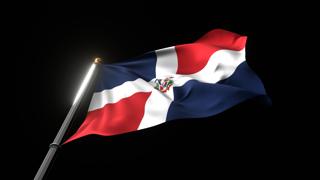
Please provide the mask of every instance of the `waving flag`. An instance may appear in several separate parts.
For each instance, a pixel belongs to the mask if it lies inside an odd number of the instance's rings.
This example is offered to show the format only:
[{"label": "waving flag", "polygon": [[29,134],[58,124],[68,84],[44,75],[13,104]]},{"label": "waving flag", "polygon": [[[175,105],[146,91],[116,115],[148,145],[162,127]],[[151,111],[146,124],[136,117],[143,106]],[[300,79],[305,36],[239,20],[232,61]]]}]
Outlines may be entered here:
[{"label": "waving flag", "polygon": [[250,98],[257,96],[266,94],[262,83],[255,73],[249,68],[245,60],[245,52],[246,36],[242,36],[225,30],[217,29],[209,32],[194,43],[174,46],[147,53],[140,57],[132,59],[127,62],[114,64],[103,64],[99,73],[97,81],[97,85],[90,104],[87,116],[83,123],[75,134],[65,142],[69,142],[78,138],[91,134],[95,134],[107,136],[125,133],[150,127],[175,119],[208,117],[214,115]]}]

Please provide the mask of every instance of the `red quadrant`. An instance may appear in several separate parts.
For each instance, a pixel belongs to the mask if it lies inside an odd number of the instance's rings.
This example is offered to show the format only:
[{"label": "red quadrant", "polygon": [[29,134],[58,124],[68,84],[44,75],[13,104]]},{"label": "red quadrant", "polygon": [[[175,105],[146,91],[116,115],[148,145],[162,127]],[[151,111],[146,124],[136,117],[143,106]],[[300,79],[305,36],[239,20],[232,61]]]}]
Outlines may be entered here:
[{"label": "red quadrant", "polygon": [[83,123],[75,134],[67,140],[64,144],[84,136],[91,134],[95,134],[107,136],[113,135],[120,134],[132,131],[137,130],[138,127],[144,115],[144,111],[146,102],[151,93],[152,92],[140,92],[133,95],[129,97],[122,99],[118,102],[113,104],[106,104],[103,108],[99,109],[89,112],[86,118]]},{"label": "red quadrant", "polygon": [[194,43],[190,44],[179,45],[175,47],[178,59],[178,67],[177,74],[193,74],[198,72],[204,68],[208,62],[212,54],[219,50],[224,49],[238,51],[242,50],[245,46],[247,37],[243,36],[227,31],[219,29],[216,29],[209,32],[202,37]]}]

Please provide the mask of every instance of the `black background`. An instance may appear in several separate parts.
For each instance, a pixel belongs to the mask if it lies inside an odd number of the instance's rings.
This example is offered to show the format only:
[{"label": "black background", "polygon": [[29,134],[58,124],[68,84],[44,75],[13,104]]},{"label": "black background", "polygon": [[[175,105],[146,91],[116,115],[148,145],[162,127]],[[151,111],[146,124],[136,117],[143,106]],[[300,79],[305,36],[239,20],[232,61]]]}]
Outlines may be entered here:
[{"label": "black background", "polygon": [[[18,109],[19,123],[24,127],[20,139],[28,148],[21,153],[24,158],[19,164],[21,168],[19,175],[26,179],[33,178],[68,111],[78,88],[94,57],[100,56],[106,63],[118,62],[156,49],[195,41],[205,33],[215,28],[221,28],[248,36],[247,49],[247,62],[263,81],[268,94],[273,99],[272,68],[273,59],[269,48],[273,40],[274,14],[276,10],[263,3],[250,4],[206,2],[162,2],[150,3],[120,3],[116,5],[108,3],[81,3],[57,4],[53,3],[41,4],[30,4],[19,6],[15,19],[12,32],[17,39],[16,52],[13,56],[17,59],[15,69],[16,93],[23,91],[23,95],[16,97],[16,109]],[[141,131],[110,137],[88,136],[63,146],[59,151],[46,179],[119,179],[124,177],[153,179],[159,176],[170,178],[171,173],[184,178],[192,175],[213,177],[219,173],[250,176],[257,174],[265,176],[275,171],[275,155],[278,151],[274,146],[274,128],[278,124],[272,116],[272,108],[265,105],[257,98],[238,105],[214,117],[198,119],[179,120]],[[66,137],[74,133],[84,119],[90,98],[91,89],[81,106]]]}]

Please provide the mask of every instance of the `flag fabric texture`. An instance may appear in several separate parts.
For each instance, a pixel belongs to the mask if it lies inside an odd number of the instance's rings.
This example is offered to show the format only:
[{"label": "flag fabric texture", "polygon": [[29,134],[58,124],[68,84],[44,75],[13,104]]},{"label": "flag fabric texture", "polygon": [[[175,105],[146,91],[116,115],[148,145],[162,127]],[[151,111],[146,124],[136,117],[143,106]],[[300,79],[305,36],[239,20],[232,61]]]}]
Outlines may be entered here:
[{"label": "flag fabric texture", "polygon": [[86,119],[74,135],[69,138],[65,143],[87,135],[94,134],[109,136],[143,129],[176,119],[208,117],[224,111],[233,106],[251,98],[262,95],[267,95],[261,81],[255,73],[251,70],[246,62],[245,55],[245,48],[247,37],[243,36],[221,29],[216,29],[209,32],[193,43],[174,46],[150,52],[126,62],[113,64],[103,64],[97,77],[96,88],[91,101]]}]

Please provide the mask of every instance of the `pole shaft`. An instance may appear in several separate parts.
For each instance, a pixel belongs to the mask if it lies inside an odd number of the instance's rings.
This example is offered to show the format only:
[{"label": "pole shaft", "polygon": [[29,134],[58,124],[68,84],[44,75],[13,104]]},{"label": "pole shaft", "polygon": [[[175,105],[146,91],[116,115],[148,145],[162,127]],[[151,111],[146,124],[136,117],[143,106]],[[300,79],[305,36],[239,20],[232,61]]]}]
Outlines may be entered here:
[{"label": "pole shaft", "polygon": [[[84,93],[87,89],[87,86],[83,88],[85,89],[84,90],[83,93],[82,93],[77,101],[73,104],[68,113],[55,138],[53,142],[49,147],[49,149],[40,167],[37,172],[36,176],[35,176],[34,180],[42,180],[54,156],[61,143],[62,140],[72,120],[75,113],[80,104],[82,98],[85,93]],[[91,83],[90,82],[91,78],[92,80],[93,75],[91,75],[88,80],[89,82],[87,85]],[[93,64],[91,68],[94,67],[93,72],[97,64]],[[87,78],[86,76],[85,80]]]},{"label": "pole shaft", "polygon": [[[53,158],[57,150],[68,127],[77,108],[79,104],[80,103],[77,103],[73,105],[69,111],[61,127],[54,140],[52,144],[53,144],[58,146],[50,146],[46,156],[43,161],[34,179],[35,180],[42,180]],[[79,100],[78,102],[80,102]]]},{"label": "pole shaft", "polygon": [[54,156],[56,151],[57,151],[57,148],[52,148],[50,147],[48,152],[47,152],[46,156],[43,161],[34,179],[35,180],[42,180],[50,164],[50,163],[52,160]]}]

